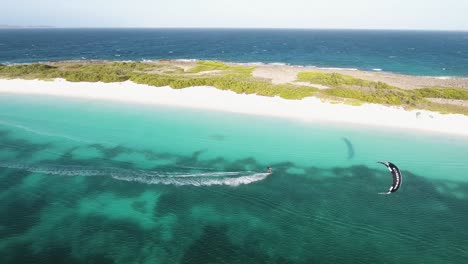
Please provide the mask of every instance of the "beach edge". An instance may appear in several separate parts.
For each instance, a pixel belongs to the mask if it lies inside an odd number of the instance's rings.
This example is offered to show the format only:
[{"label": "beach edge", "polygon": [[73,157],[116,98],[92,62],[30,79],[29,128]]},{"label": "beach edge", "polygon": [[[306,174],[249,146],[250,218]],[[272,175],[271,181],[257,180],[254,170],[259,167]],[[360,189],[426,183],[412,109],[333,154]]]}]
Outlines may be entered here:
[{"label": "beach edge", "polygon": [[70,82],[63,79],[56,79],[51,81],[14,79],[0,79],[0,94],[35,95],[43,95],[133,103],[201,109],[261,116],[276,117],[311,122],[315,121],[378,127],[390,127],[398,129],[407,129],[464,136],[468,136],[468,117],[460,114],[445,114],[424,110],[406,110],[401,107],[379,105],[366,103],[358,106],[327,102],[315,97],[308,97],[301,100],[290,100],[277,97],[269,97],[252,94],[237,94],[231,91],[224,91],[208,86],[199,86],[180,89],[174,89],[167,86],[157,87],[134,83],[130,81],[112,83]]}]

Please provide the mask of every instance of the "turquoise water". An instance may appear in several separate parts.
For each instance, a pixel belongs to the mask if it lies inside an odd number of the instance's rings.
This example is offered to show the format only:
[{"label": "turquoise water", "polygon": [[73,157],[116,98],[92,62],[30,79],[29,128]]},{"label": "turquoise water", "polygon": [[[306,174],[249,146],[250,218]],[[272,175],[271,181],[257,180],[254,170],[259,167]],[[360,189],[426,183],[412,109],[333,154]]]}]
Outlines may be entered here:
[{"label": "turquoise water", "polygon": [[[440,263],[466,263],[468,259],[468,139],[446,135],[319,123],[305,123],[280,119],[187,109],[35,96],[0,95],[0,263]],[[385,196],[376,194],[389,188],[392,179],[385,167],[375,162],[388,159],[401,168],[404,177],[402,187],[397,193]],[[269,164],[275,172],[271,175],[264,174]]]}]

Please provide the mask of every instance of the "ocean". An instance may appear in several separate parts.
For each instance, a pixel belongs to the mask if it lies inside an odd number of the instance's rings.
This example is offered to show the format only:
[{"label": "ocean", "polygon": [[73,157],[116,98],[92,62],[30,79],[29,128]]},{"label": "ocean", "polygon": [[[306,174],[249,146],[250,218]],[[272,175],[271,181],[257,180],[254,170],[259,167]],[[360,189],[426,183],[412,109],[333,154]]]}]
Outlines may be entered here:
[{"label": "ocean", "polygon": [[162,59],[183,59],[216,60],[232,62],[289,64],[291,65],[342,68],[399,73],[413,75],[449,77],[456,76],[468,77],[468,32],[418,31],[338,30],[219,29],[2,29],[0,33],[0,63],[8,64],[66,60],[127,60],[138,61]]},{"label": "ocean", "polygon": [[[0,263],[305,263],[468,263],[468,162],[468,140],[464,137],[401,130],[296,121],[274,118],[179,108],[43,96],[8,95],[2,94],[0,102]],[[390,195],[378,195],[390,187],[392,178],[387,169],[376,161],[387,160],[399,166],[403,175],[403,184],[399,191]],[[267,165],[272,167],[273,175],[266,174]]]}]

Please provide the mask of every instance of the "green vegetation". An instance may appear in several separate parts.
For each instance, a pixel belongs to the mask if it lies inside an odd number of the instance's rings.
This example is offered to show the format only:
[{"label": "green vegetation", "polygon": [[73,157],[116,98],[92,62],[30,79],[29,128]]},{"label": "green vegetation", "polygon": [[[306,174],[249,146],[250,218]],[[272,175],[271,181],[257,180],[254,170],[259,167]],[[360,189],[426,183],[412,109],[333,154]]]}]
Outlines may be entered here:
[{"label": "green vegetation", "polygon": [[56,63],[19,65],[10,66],[0,65],[0,78],[46,79],[61,78],[74,82],[86,81],[91,82],[120,82],[130,80],[136,83],[154,86],[169,86],[175,89],[180,89],[193,86],[212,86],[222,90],[229,90],[241,94],[256,94],[264,96],[279,96],[286,99],[300,99],[311,96],[316,96],[328,100],[341,102],[354,105],[359,105],[363,103],[374,103],[432,110],[444,113],[462,113],[468,115],[467,107],[429,102],[426,98],[439,98],[468,100],[468,90],[452,88],[434,87],[412,90],[401,89],[382,82],[377,82],[355,78],[351,76],[335,73],[330,74],[314,72],[302,72],[297,75],[299,81],[328,86],[329,89],[319,90],[311,87],[289,84],[273,84],[267,80],[253,77],[252,72],[255,67],[232,65],[214,61],[201,61],[187,71],[171,63],[115,62],[100,62],[60,62]]},{"label": "green vegetation", "polygon": [[392,86],[382,82],[377,82],[355,78],[351,76],[336,73],[302,72],[298,74],[298,81],[303,81],[327,86],[331,89],[322,90],[314,95],[326,98],[345,98],[354,100],[351,104],[356,104],[362,102],[401,106],[408,108],[418,108],[438,111],[442,113],[460,113],[467,114],[468,110],[464,107],[447,104],[440,104],[428,102],[425,98],[439,98],[468,100],[468,90],[452,88],[430,87],[412,90],[407,90]]},{"label": "green vegetation", "polygon": [[[312,96],[318,89],[310,87],[288,84],[276,85],[264,80],[257,79],[252,77],[251,73],[255,67],[230,66],[220,62],[202,61],[187,72],[170,64],[159,64],[136,62],[127,63],[125,62],[86,62],[88,63],[71,62],[55,63],[50,65],[46,64],[39,64],[19,65],[4,67],[0,67],[0,78],[50,79],[55,78],[65,78],[67,81],[78,82],[84,81],[89,82],[120,82],[130,80],[136,83],[149,85],[158,87],[163,86],[169,86],[173,88],[178,89],[194,86],[212,86],[222,90],[229,90],[241,94],[256,94],[266,96],[279,96],[286,99],[301,99],[305,97]],[[213,74],[197,74],[213,70],[219,70],[221,73]]]},{"label": "green vegetation", "polygon": [[265,81],[256,80],[252,78],[248,79],[238,79],[230,77],[198,77],[198,78],[182,76],[167,76],[151,74],[142,74],[138,75],[133,75],[130,80],[136,83],[154,86],[169,86],[176,89],[197,86],[212,86],[222,90],[228,90],[233,91],[239,94],[256,94],[264,96],[279,96],[286,99],[301,99],[313,95],[318,89],[310,87],[304,87],[287,84],[288,85],[275,85]]},{"label": "green vegetation", "polygon": [[153,69],[150,65],[146,65],[141,63],[111,63],[109,64],[93,64],[83,65],[80,67],[75,67],[73,64],[72,67],[67,67],[66,70],[60,72],[60,76],[65,79],[69,81],[78,82],[82,81],[95,82],[101,81],[104,82],[119,82],[129,80],[133,73],[136,72],[152,70]]},{"label": "green vegetation", "polygon": [[399,89],[396,87],[394,87],[382,82],[375,82],[361,79],[350,76],[337,73],[331,73],[331,74],[315,72],[300,72],[298,75],[298,81],[302,81],[309,82],[312,84],[318,84],[327,86],[332,88],[336,88],[346,86],[353,86],[373,88],[382,90],[383,89]]},{"label": "green vegetation", "polygon": [[440,98],[449,99],[468,100],[468,90],[464,89],[456,88],[434,87],[426,87],[428,88],[418,89],[413,91],[422,97],[427,98]]},{"label": "green vegetation", "polygon": [[369,86],[369,81],[364,80],[341,74],[337,73],[333,73],[329,74],[316,72],[300,72],[297,77],[299,81],[304,81],[312,83],[317,84],[325,85],[331,87],[336,87],[345,85]]},{"label": "green vegetation", "polygon": [[426,109],[430,109],[430,110],[439,112],[444,114],[455,113],[466,115],[468,116],[468,108],[459,105],[445,104],[436,103],[432,102],[428,102],[425,108]]},{"label": "green vegetation", "polygon": [[321,91],[325,94],[336,97],[355,99],[363,102],[372,103],[391,105],[402,105],[415,107],[416,106],[423,101],[423,98],[417,96],[409,92],[401,90],[377,90],[379,89],[365,91],[365,90],[354,89],[340,88],[334,88]]},{"label": "green vegetation", "polygon": [[222,71],[222,74],[225,75],[232,77],[247,77],[251,76],[251,74],[255,67],[233,66],[226,65],[226,64],[222,62],[212,61],[199,61],[196,66],[189,70],[188,73],[198,73],[214,71]]},{"label": "green vegetation", "polygon": [[334,97],[354,99],[362,102],[382,104],[395,105],[416,106],[424,100],[421,96],[410,91],[391,86],[382,82],[376,82],[355,78],[351,76],[335,73],[330,74],[313,72],[302,72],[298,74],[298,80],[328,86],[330,89],[321,90],[321,94]]},{"label": "green vegetation", "polygon": [[214,61],[201,61],[196,64],[199,64],[188,71],[191,73],[197,73],[207,71],[221,70],[225,70],[229,68],[225,63]]},{"label": "green vegetation", "polygon": [[26,65],[20,65],[8,66],[0,67],[0,77],[5,78],[17,78],[32,79],[39,78],[43,79],[52,78],[57,78],[56,73],[56,67],[50,65],[42,64],[30,64]]}]

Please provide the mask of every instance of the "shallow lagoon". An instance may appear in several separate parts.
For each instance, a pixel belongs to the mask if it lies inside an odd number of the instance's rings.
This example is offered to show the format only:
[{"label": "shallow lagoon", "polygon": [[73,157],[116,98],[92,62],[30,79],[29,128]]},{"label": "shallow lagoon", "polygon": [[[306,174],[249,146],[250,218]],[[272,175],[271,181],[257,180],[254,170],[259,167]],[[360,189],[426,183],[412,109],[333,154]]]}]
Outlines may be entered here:
[{"label": "shallow lagoon", "polygon": [[[0,263],[49,263],[54,261],[72,263],[355,263],[465,263],[468,259],[468,239],[464,232],[468,226],[468,162],[468,139],[448,135],[320,123],[307,123],[271,118],[195,110],[57,98],[2,95],[0,99],[0,238]],[[395,194],[386,196],[376,194],[388,189],[392,180],[386,168],[375,162],[388,159],[398,165],[404,176],[402,188]],[[271,176],[265,174],[267,164],[275,170]]]}]

